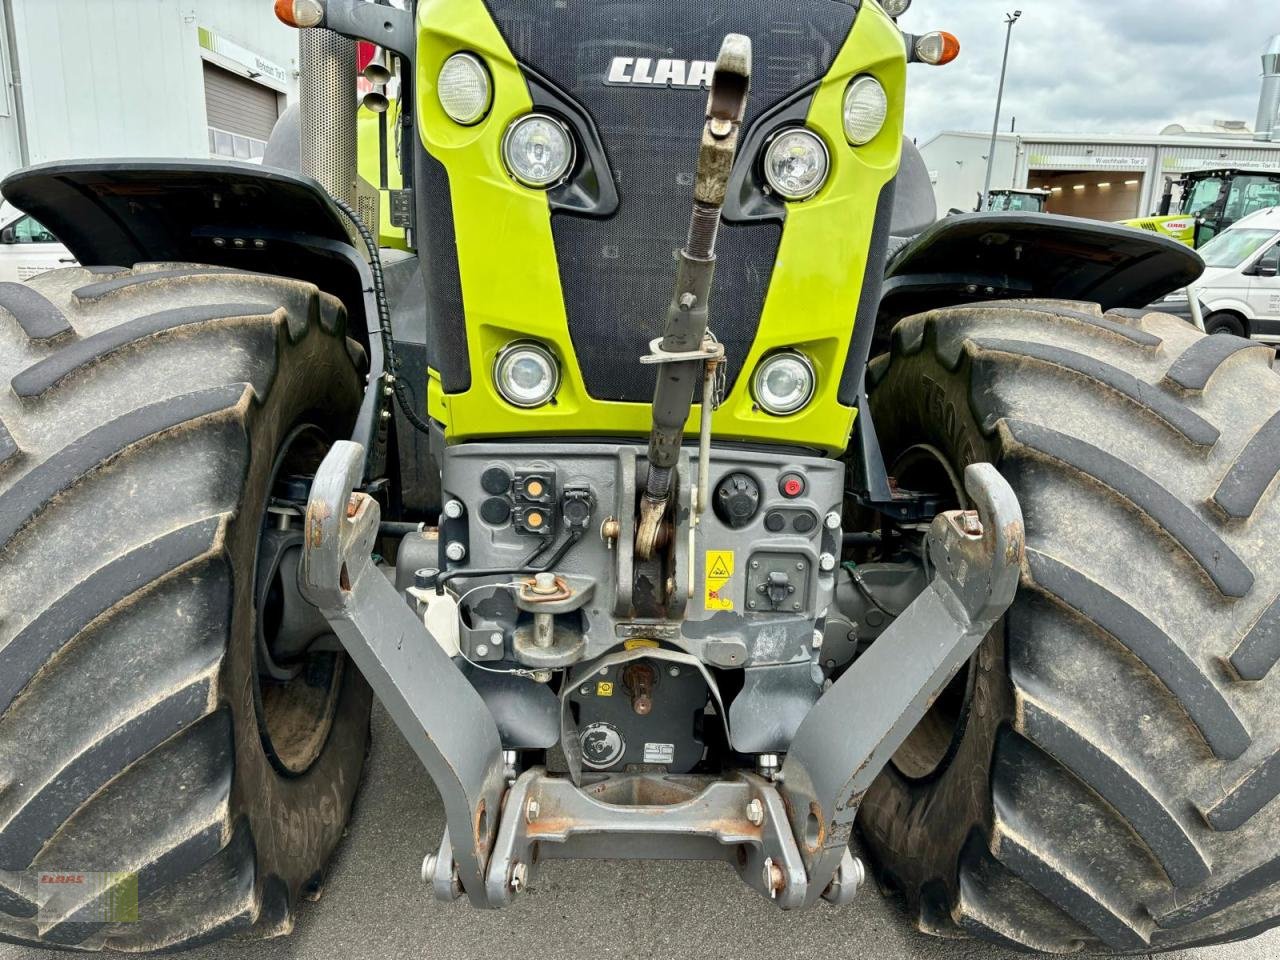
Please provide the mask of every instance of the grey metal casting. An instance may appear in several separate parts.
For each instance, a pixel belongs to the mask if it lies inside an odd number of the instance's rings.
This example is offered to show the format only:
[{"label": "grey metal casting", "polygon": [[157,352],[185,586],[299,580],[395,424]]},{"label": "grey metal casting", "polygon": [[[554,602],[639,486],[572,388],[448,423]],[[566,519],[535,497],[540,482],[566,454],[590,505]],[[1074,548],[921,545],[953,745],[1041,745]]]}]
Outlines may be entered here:
[{"label": "grey metal casting", "polygon": [[1021,509],[1009,484],[991,464],[975,464],[965,471],[965,489],[977,511],[953,511],[935,517],[927,537],[927,549],[935,574],[929,585],[820,700],[797,731],[780,773],[795,835],[800,841],[810,882],[806,905],[812,904],[834,875],[847,848],[859,804],[871,784],[925,714],[929,706],[1009,607],[1016,591],[1024,549],[1024,530]]},{"label": "grey metal casting", "polygon": [[306,511],[302,583],[303,594],[324,613],[338,637],[432,777],[443,802],[461,884],[476,906],[487,906],[483,878],[499,815],[504,786],[502,752],[497,725],[482,699],[371,558],[381,514],[377,502],[365,494],[352,492],[361,480],[365,452],[358,443],[337,441],[316,473]]},{"label": "grey metal casting", "polygon": [[537,767],[522,774],[508,794],[487,877],[489,901],[494,907],[510,903],[517,891],[510,882],[517,865],[524,865],[529,876],[539,862],[552,859],[639,859],[724,860],[734,865],[743,881],[785,909],[801,906],[809,891],[801,854],[791,833],[782,796],[774,784],[748,772],[730,780],[647,775],[617,776],[580,788]]}]

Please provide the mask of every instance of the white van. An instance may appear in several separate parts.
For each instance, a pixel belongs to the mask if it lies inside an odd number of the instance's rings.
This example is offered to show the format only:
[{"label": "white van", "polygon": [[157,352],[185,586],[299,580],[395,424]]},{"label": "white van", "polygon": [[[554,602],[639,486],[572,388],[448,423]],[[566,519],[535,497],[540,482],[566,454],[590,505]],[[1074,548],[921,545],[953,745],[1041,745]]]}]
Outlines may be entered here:
[{"label": "white van", "polygon": [[50,231],[32,217],[6,203],[0,205],[0,281],[20,282],[38,274],[70,265],[76,262],[69,252]]},{"label": "white van", "polygon": [[[1206,331],[1247,337],[1280,344],[1280,206],[1256,212],[1240,220],[1204,245],[1199,251],[1206,264],[1205,272],[1192,288],[1201,303]],[[1179,291],[1157,306],[1175,312],[1179,303],[1187,303],[1187,292]]]}]

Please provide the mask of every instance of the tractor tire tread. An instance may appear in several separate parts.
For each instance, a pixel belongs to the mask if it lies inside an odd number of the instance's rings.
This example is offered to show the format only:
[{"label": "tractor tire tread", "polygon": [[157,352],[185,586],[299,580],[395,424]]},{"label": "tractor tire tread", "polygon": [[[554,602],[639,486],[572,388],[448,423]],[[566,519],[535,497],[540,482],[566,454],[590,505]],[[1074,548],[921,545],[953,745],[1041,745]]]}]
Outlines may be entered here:
[{"label": "tractor tire tread", "polygon": [[[189,264],[141,264],[129,269],[73,267],[40,275],[25,285],[0,284],[0,379],[11,386],[0,398],[0,941],[80,951],[178,949],[229,936],[268,936],[287,931],[299,892],[337,843],[359,778],[366,733],[352,729],[343,787],[317,780],[333,823],[315,822],[295,865],[256,804],[262,793],[253,786],[232,788],[249,745],[241,728],[245,689],[228,681],[229,637],[238,636],[235,584],[246,581],[244,544],[256,542],[259,506],[243,501],[252,464],[270,463],[270,443],[306,403],[323,406],[323,416],[353,416],[360,395],[359,374],[351,363],[342,303],[302,281]],[[138,918],[128,922],[104,914],[104,890],[55,898],[36,881],[43,868],[134,874],[138,888]]]},{"label": "tractor tire tread", "polygon": [[921,928],[1034,951],[1142,954],[1231,942],[1280,923],[1280,729],[1272,721],[1280,700],[1280,572],[1273,572],[1267,546],[1279,534],[1280,386],[1269,347],[1225,336],[1207,337],[1173,316],[1049,301],[1003,301],[944,309],[902,321],[891,335],[891,354],[868,367],[871,407],[888,464],[914,444],[950,450],[954,467],[987,460],[997,464],[1023,503],[1028,547],[1020,590],[1000,630],[972,661],[970,715],[939,772],[914,781],[891,765],[865,798],[858,824],[881,885],[900,891],[918,913]]},{"label": "tractor tire tread", "polygon": [[7,281],[0,283],[0,307],[15,317],[20,327],[28,339],[39,342],[55,340],[73,332],[71,326],[62,310],[37,290],[24,283]]}]

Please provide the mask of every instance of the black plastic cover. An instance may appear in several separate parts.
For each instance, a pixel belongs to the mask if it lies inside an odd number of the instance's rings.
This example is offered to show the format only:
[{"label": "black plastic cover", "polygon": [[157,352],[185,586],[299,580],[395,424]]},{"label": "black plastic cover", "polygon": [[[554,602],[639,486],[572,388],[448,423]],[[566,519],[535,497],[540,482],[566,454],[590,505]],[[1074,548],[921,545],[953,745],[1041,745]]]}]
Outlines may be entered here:
[{"label": "black plastic cover", "polygon": [[1141,308],[1197,280],[1205,266],[1197,253],[1186,246],[1151,233],[1109,223],[1048,214],[1010,213],[984,213],[952,216],[939,221],[893,254],[887,265],[878,321],[882,330],[900,318],[947,305],[1001,299],[1047,298],[1098,302],[1105,310],[1120,307]]},{"label": "black plastic cover", "polygon": [[[82,160],[43,164],[17,171],[0,182],[3,197],[47,226],[81,263],[128,266],[149,261],[196,262],[282,275],[310,282],[342,299],[352,313],[361,313],[364,299],[359,272],[351,264],[351,242],[341,214],[316,181],[288,171],[228,161],[188,159]],[[358,335],[364,325],[357,320],[352,331]]]}]

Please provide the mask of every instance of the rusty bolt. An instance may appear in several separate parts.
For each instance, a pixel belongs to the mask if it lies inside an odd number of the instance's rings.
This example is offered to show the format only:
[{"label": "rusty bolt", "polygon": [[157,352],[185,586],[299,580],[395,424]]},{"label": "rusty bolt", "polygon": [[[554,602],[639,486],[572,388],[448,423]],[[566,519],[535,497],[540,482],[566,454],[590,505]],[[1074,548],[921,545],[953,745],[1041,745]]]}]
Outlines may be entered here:
[{"label": "rusty bolt", "polygon": [[617,540],[620,535],[620,523],[616,518],[610,517],[603,522],[601,529],[602,538],[609,541]]},{"label": "rusty bolt", "polygon": [[348,500],[346,514],[348,518],[354,518],[358,511],[361,503],[360,494],[352,493]]},{"label": "rusty bolt", "polygon": [[748,803],[746,807],[746,813],[748,821],[755,826],[759,826],[763,823],[764,817],[764,810],[762,802],[757,798],[753,798]]},{"label": "rusty bolt", "polygon": [[763,867],[763,879],[765,887],[772,899],[776,899],[778,894],[785,888],[786,882],[785,874],[781,866],[770,857],[765,860]]},{"label": "rusty bolt", "polygon": [[530,798],[526,806],[526,822],[533,823],[539,815],[540,811],[540,804],[536,799]]},{"label": "rusty bolt", "polygon": [[517,862],[512,866],[510,878],[510,887],[513,892],[518,894],[524,890],[527,884],[528,878],[528,869],[527,865],[521,862]]},{"label": "rusty bolt", "polygon": [[961,526],[964,533],[968,535],[977,536],[982,536],[983,529],[979,514],[975,511],[964,511],[961,515]]}]

